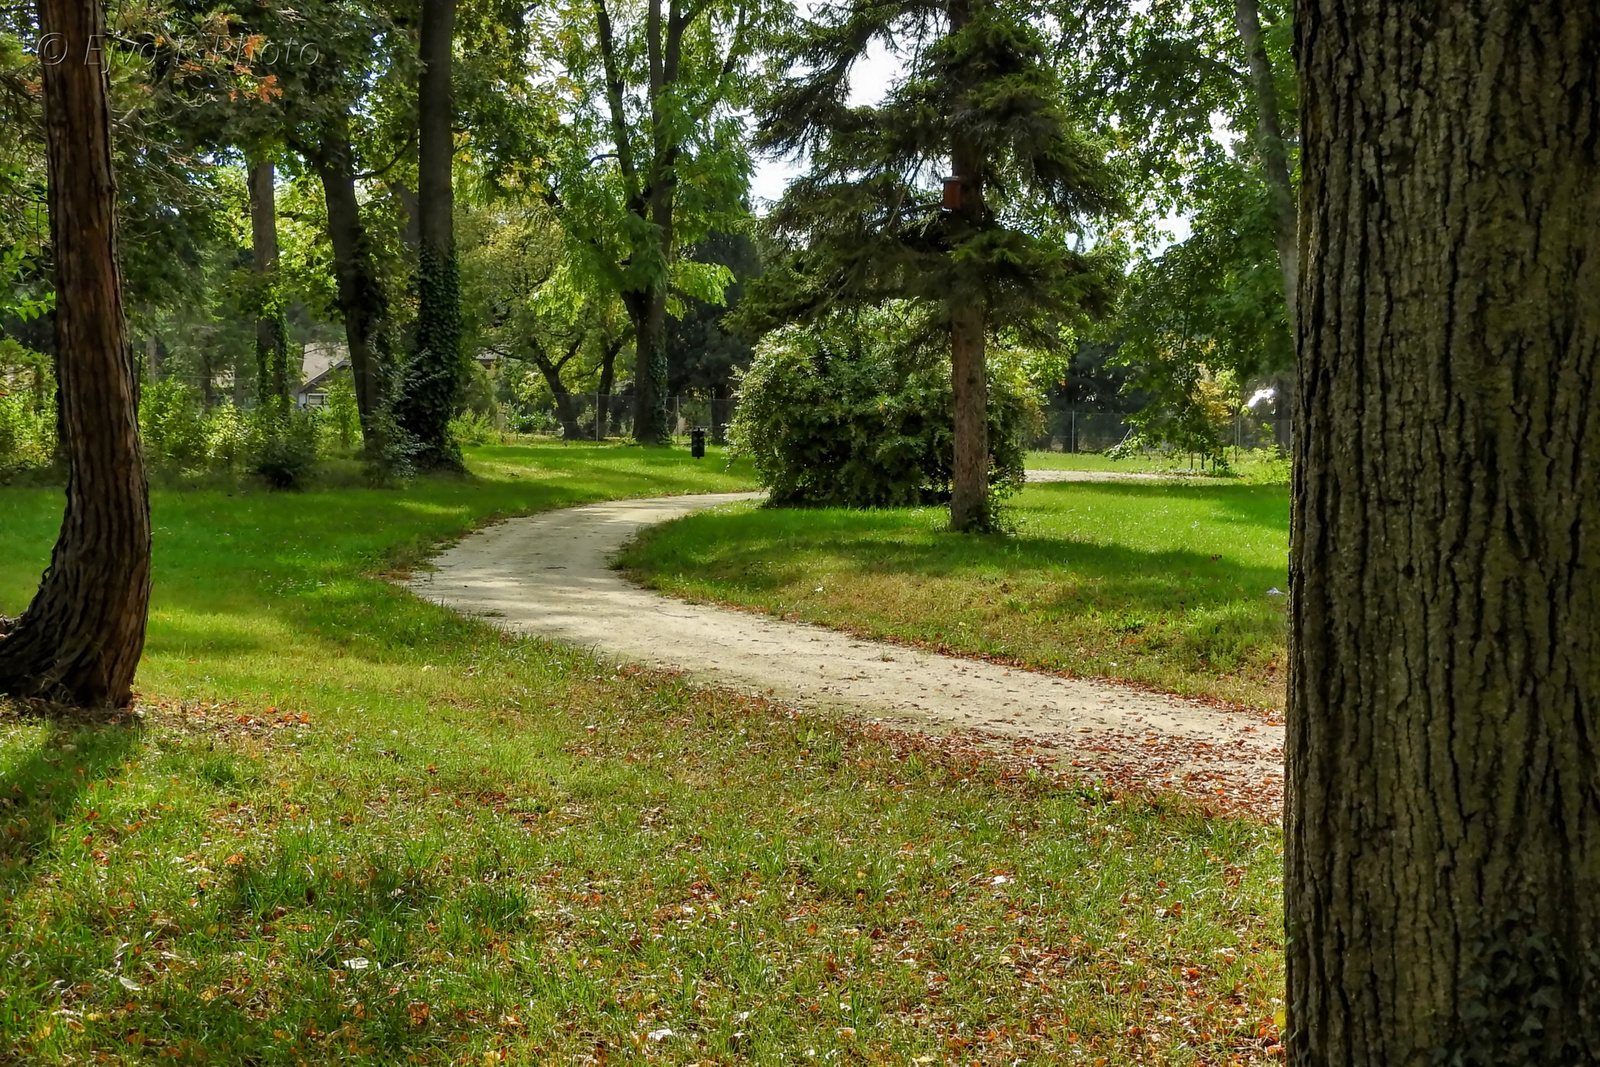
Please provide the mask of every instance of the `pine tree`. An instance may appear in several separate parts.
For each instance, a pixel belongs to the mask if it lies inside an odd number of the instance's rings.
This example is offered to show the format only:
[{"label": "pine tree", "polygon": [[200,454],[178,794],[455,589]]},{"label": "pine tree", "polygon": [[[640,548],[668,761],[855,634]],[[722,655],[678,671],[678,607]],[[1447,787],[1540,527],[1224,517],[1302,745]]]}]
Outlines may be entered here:
[{"label": "pine tree", "polygon": [[[1082,251],[1091,221],[1120,209],[1119,185],[1100,145],[1082,133],[1061,104],[1062,94],[1035,28],[1042,12],[1007,0],[898,0],[824,8],[797,33],[790,56],[795,68],[767,103],[757,139],[760,149],[806,155],[812,171],[793,184],[768,220],[789,261],[755,288],[766,315],[747,315],[747,321],[772,323],[820,315],[837,306],[907,298],[922,305],[950,338],[954,382],[955,452],[951,521],[957,531],[991,528],[985,363],[988,339],[1000,331],[1035,346],[1061,342],[1064,324],[1108,305],[1117,273],[1113,256]],[[878,107],[848,107],[849,71],[875,40],[909,52],[905,75]]]}]

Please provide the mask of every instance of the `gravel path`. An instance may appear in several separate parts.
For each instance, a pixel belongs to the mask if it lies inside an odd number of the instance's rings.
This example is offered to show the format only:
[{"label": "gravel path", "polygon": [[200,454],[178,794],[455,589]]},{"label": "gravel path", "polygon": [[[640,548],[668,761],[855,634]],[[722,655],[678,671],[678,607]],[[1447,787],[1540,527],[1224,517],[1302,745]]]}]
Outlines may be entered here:
[{"label": "gravel path", "polygon": [[609,567],[611,556],[642,528],[705,508],[757,498],[756,494],[710,494],[609,502],[539,514],[494,525],[463,540],[435,559],[436,570],[415,575],[407,584],[417,595],[513,631],[587,647],[613,659],[681,669],[700,680],[768,694],[803,705],[840,710],[892,727],[935,734],[971,731],[1063,749],[1061,757],[1077,767],[1127,784],[1167,788],[1210,799],[1220,796],[1261,812],[1275,811],[1281,795],[1283,726],[1262,714],[1161,695],[1103,681],[1073,679],[922,651],[749,612],[680,601],[634,586]]}]

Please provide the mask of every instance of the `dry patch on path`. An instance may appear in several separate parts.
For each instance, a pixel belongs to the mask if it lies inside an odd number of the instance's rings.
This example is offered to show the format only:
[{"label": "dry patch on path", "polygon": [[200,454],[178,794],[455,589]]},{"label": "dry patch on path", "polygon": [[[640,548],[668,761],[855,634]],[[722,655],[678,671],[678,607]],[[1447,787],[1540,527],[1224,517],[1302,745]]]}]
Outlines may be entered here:
[{"label": "dry patch on path", "polygon": [[1047,761],[1126,787],[1165,789],[1274,817],[1281,806],[1283,726],[1257,712],[1144,691],[1105,681],[1070,678],[924,651],[743,611],[679,601],[631,584],[609,567],[611,558],[639,530],[695,511],[759,497],[755,494],[710,494],[607,502],[515,519],[478,532],[436,557],[434,571],[414,575],[407,584],[419,596],[511,631],[587,647],[609,658],[686,671],[696,679],[868,719],[893,729],[966,734],[1050,749]]}]

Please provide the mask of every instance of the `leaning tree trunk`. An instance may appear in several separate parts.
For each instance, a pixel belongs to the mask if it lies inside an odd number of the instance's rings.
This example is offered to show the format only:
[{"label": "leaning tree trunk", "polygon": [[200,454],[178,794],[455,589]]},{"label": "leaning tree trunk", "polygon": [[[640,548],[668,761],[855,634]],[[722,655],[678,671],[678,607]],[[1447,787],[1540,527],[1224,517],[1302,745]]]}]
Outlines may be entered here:
[{"label": "leaning tree trunk", "polygon": [[1600,1063],[1600,448],[1600,30],[1600,8],[1585,0],[1451,4],[1422,19],[1409,5],[1363,0],[1301,0],[1296,23],[1302,80],[1304,278],[1299,308],[1300,396],[1295,447],[1286,863],[1289,1060],[1305,1065],[1566,1065]]},{"label": "leaning tree trunk", "polygon": [[343,318],[364,445],[370,450],[381,445],[377,418],[382,406],[384,377],[387,367],[384,333],[388,305],[374,265],[370,240],[362,220],[356,186],[353,150],[349,138],[347,114],[338,110],[330,119],[316,144],[308,146],[305,153],[316,170],[324,191],[336,281],[336,303]]},{"label": "leaning tree trunk", "polygon": [[[99,63],[70,61],[42,65],[51,235],[56,264],[57,367],[63,439],[68,465],[65,515],[49,568],[33,601],[17,621],[0,623],[0,692],[85,706],[126,706],[144,641],[149,592],[151,535],[147,490],[138,436],[136,371],[121,306],[107,72]],[[68,57],[92,56],[105,31],[101,5],[95,0],[39,0],[41,35],[61,41]]]},{"label": "leaning tree trunk", "polygon": [[615,362],[621,350],[621,341],[606,344],[602,357],[597,397],[596,424],[596,437],[602,439],[612,433],[611,422],[612,393],[615,380]]},{"label": "leaning tree trunk", "polygon": [[422,0],[420,35],[422,68],[418,89],[419,114],[417,215],[419,246],[418,275],[418,311],[414,344],[396,411],[400,423],[421,445],[416,461],[427,467],[461,468],[462,459],[448,429],[462,381],[460,346],[461,319],[459,273],[453,227],[453,98],[451,80],[455,0]]},{"label": "leaning tree trunk", "polygon": [[286,415],[291,404],[287,330],[284,313],[278,294],[277,277],[279,254],[277,234],[275,188],[275,167],[271,160],[263,159],[251,163],[248,175],[248,187],[252,226],[253,266],[260,292],[256,323],[256,348],[259,403],[279,416]]}]

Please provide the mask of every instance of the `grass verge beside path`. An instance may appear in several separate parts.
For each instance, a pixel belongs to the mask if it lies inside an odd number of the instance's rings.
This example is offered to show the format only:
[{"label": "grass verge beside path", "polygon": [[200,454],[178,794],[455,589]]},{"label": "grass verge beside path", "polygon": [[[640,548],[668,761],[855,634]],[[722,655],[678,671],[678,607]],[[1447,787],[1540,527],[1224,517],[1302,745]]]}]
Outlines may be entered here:
[{"label": "grass verge beside path", "polygon": [[1253,485],[1133,482],[1031,484],[1012,501],[1015,536],[966,537],[949,534],[945,511],[937,508],[872,511],[767,509],[743,504],[701,513],[646,531],[619,561],[638,580],[671,594],[744,606],[824,625],[1081,675],[1124,679],[1166,690],[1275,709],[1282,708],[1285,634],[1284,598],[1268,592],[1286,587],[1288,503],[1286,488]]},{"label": "grass verge beside path", "polygon": [[[501,448],[470,452],[477,479],[424,480],[405,491],[348,490],[286,494],[161,491],[153,496],[158,556],[141,726],[78,727],[0,713],[0,1063],[812,1063],[1053,1062],[1095,1064],[1265,1062],[1280,988],[1277,832],[1147,801],[1120,800],[828,723],[654,673],[612,670],[582,652],[510,637],[418,600],[374,576],[489,516],[615,495],[742,488],[743,476],[656,452]],[[60,510],[59,494],[0,489],[0,609],[18,611],[47,556]]]}]

